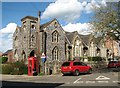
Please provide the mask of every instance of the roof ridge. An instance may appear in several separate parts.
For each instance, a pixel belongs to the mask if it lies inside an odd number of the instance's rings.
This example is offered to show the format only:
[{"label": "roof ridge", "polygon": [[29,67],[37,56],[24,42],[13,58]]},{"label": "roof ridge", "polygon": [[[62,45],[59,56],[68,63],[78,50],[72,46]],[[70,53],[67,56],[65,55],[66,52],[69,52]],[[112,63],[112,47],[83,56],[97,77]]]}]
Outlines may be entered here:
[{"label": "roof ridge", "polygon": [[43,26],[43,29],[46,25],[47,26],[55,20],[58,20],[56,18],[52,19],[52,20],[40,25],[41,29]]},{"label": "roof ridge", "polygon": [[22,21],[27,18],[32,19],[38,20],[38,18],[33,16],[26,16],[22,18],[21,21]]}]

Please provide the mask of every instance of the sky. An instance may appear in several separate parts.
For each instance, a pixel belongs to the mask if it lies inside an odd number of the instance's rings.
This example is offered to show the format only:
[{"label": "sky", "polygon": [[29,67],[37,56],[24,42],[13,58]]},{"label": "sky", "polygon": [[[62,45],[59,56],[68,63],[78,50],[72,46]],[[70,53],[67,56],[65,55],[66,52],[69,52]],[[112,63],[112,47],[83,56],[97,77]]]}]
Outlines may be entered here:
[{"label": "sky", "polygon": [[6,2],[2,2],[2,9],[1,7],[2,13],[2,27],[0,30],[0,50],[1,52],[5,52],[7,50],[12,49],[12,42],[13,44],[12,37],[14,32],[16,28],[16,26],[21,26],[21,19],[26,16],[32,16],[37,17],[38,11],[41,11],[41,19],[40,24],[43,24],[50,21],[55,18],[56,18],[61,25],[65,31],[69,32],[78,31],[78,33],[85,35],[91,33],[91,28],[94,26],[90,24],[91,18],[91,16],[93,16],[95,8],[99,8],[102,6],[107,6],[105,0],[85,0],[79,1],[81,0],[55,0],[54,2],[50,2],[51,1],[49,0],[49,2]]}]

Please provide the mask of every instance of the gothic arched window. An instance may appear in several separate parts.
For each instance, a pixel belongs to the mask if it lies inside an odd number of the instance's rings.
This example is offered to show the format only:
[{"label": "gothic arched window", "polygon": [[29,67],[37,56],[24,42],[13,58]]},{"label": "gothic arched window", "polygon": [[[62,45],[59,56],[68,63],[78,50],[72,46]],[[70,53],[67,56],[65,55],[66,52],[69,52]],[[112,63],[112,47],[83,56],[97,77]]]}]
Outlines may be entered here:
[{"label": "gothic arched window", "polygon": [[23,61],[25,61],[26,57],[25,51],[23,49],[22,56]]},{"label": "gothic arched window", "polygon": [[75,56],[79,57],[80,55],[80,41],[78,37],[77,37],[74,42],[74,56]]},{"label": "gothic arched window", "polygon": [[35,35],[31,35],[31,42],[33,42],[35,37],[33,36]]},{"label": "gothic arched window", "polygon": [[58,51],[59,53],[58,48],[57,46],[55,47],[54,48],[52,52],[52,60],[58,60]]},{"label": "gothic arched window", "polygon": [[18,55],[17,48],[14,53],[15,59],[18,60]]},{"label": "gothic arched window", "polygon": [[24,32],[26,30],[26,26],[24,24],[23,28]]},{"label": "gothic arched window", "polygon": [[34,33],[36,29],[35,25],[31,25],[30,31],[32,33],[30,34]]},{"label": "gothic arched window", "polygon": [[35,25],[33,25],[32,24],[31,29],[35,30],[33,29],[36,29]]},{"label": "gothic arched window", "polygon": [[97,56],[100,56],[100,50],[97,46],[96,52]]},{"label": "gothic arched window", "polygon": [[56,31],[55,30],[52,34],[52,42],[58,42],[58,32]]}]

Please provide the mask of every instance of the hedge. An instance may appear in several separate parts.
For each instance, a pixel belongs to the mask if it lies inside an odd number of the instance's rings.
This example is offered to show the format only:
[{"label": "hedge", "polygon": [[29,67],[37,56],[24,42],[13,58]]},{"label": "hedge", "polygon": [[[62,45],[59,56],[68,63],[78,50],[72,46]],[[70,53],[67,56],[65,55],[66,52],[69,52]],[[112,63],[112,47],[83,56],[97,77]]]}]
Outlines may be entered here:
[{"label": "hedge", "polygon": [[2,71],[0,72],[3,74],[9,74],[13,71],[13,67],[9,64],[2,64],[4,65],[1,64]]},{"label": "hedge", "polygon": [[28,70],[27,69],[27,65],[26,65],[22,62],[18,61],[16,62],[7,64],[3,64],[3,66],[1,63],[2,70],[1,73],[4,74],[18,75],[27,74]]},{"label": "hedge", "polygon": [[23,64],[25,63],[21,61],[22,62],[18,61],[16,62],[11,64],[14,68],[12,72],[10,73],[13,75],[18,75],[27,74],[27,65]]},{"label": "hedge", "polygon": [[88,61],[102,61],[102,57],[97,57],[99,56],[95,57],[88,57]]}]

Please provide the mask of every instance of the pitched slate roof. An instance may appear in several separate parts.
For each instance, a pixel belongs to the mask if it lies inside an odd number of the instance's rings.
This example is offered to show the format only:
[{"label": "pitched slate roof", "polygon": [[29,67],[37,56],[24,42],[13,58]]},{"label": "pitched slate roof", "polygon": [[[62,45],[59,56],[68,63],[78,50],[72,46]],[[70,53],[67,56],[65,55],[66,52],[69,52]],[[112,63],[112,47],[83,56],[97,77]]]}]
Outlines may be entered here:
[{"label": "pitched slate roof", "polygon": [[73,31],[75,32],[65,32],[66,36],[70,42],[71,44],[73,40],[77,32],[78,31]]},{"label": "pitched slate roof", "polygon": [[79,32],[75,31],[73,32],[65,32],[66,34],[66,36],[70,43],[72,44],[72,42],[76,35],[78,35],[81,39],[82,42],[85,47],[86,45],[86,47],[90,45],[91,41],[95,44],[96,44],[97,47],[100,47],[101,43],[101,37],[95,38],[92,34],[86,35],[82,35],[77,33]]},{"label": "pitched slate roof", "polygon": [[38,18],[31,16],[25,16],[25,17],[20,20],[22,21],[26,19],[29,18],[29,19],[38,20]]},{"label": "pitched slate roof", "polygon": [[91,35],[82,35],[80,34],[76,31],[72,32],[66,32],[66,36],[70,42],[71,44],[73,40],[76,35],[78,35],[81,39],[84,46],[88,46],[90,39],[89,40],[90,36]]},{"label": "pitched slate roof", "polygon": [[83,42],[85,46],[88,46],[90,42],[90,35],[83,35],[79,34],[79,35]]},{"label": "pitched slate roof", "polygon": [[5,55],[6,55],[10,52],[12,52],[12,49],[11,49],[9,50],[8,50],[4,53],[2,54]]},{"label": "pitched slate roof", "polygon": [[54,19],[44,24],[40,25],[41,30],[42,29],[46,27],[52,23],[52,22],[56,20],[57,19]]}]

